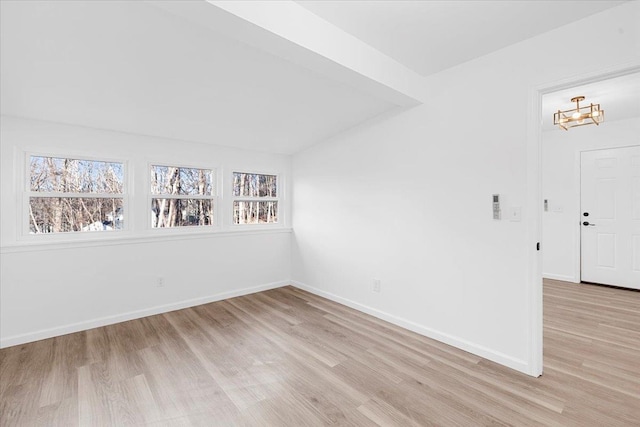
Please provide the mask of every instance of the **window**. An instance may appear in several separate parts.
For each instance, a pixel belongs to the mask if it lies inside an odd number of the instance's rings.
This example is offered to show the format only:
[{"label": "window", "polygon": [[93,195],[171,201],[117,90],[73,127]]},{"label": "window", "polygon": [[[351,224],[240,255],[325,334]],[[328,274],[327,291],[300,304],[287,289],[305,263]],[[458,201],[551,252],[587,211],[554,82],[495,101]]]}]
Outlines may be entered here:
[{"label": "window", "polygon": [[278,179],[277,175],[270,175],[240,172],[233,172],[233,199],[234,224],[265,224],[278,222]]},{"label": "window", "polygon": [[124,226],[124,163],[31,155],[29,159],[28,221],[30,234],[121,230]]},{"label": "window", "polygon": [[150,170],[151,174],[150,184],[151,200],[151,228],[166,228],[196,226],[210,226],[214,224],[214,207],[215,197],[214,170],[172,166],[152,165]]}]

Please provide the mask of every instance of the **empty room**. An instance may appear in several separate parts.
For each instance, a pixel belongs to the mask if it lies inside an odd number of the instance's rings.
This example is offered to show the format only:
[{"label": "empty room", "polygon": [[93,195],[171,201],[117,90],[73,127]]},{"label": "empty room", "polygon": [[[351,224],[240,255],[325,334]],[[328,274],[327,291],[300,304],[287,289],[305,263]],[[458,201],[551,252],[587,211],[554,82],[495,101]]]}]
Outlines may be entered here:
[{"label": "empty room", "polygon": [[587,0],[523,1],[425,1],[0,0],[0,426],[640,426],[640,1]]}]

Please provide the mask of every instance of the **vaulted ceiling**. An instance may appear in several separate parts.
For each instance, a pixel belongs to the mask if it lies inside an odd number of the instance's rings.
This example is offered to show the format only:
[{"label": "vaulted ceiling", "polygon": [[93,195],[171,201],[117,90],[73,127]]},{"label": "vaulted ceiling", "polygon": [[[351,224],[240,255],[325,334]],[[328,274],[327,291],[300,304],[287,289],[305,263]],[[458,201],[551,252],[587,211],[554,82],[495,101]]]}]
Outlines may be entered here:
[{"label": "vaulted ceiling", "polygon": [[376,0],[342,1],[338,0],[298,0],[299,4],[422,75],[429,75],[489,53],[620,4],[625,1],[601,0],[586,1],[564,0],[454,0],[436,1]]},{"label": "vaulted ceiling", "polygon": [[183,18],[143,2],[75,2],[6,2],[2,1],[2,58],[1,65],[2,113],[11,115],[134,133],[283,153],[294,152],[397,106],[390,102],[202,26],[192,24]]},{"label": "vaulted ceiling", "polygon": [[134,133],[280,153],[294,153],[377,116],[424,102],[423,77],[620,3],[619,1],[453,1],[268,2],[202,0],[183,2],[153,1],[1,1],[0,93],[2,114]]}]

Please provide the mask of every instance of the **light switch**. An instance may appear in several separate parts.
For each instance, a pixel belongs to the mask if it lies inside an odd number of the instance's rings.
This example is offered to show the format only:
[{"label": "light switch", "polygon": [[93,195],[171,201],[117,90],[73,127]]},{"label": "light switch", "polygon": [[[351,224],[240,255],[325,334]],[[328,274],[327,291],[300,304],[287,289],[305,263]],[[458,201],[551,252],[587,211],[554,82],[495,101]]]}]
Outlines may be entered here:
[{"label": "light switch", "polygon": [[515,207],[509,207],[509,220],[512,221],[517,222],[521,221],[521,216],[522,212],[521,211],[521,207],[517,206]]}]

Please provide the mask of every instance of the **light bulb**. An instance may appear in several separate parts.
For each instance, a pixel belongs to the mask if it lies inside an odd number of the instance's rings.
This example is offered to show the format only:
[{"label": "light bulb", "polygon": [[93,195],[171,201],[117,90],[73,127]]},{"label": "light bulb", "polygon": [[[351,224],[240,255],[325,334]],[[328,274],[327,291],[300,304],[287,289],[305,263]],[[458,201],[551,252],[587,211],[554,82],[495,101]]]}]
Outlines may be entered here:
[{"label": "light bulb", "polygon": [[578,112],[576,112],[572,114],[572,118],[575,119],[579,119],[581,116],[582,115]]},{"label": "light bulb", "polygon": [[592,114],[593,117],[598,117],[600,115],[598,110],[595,110]]}]

